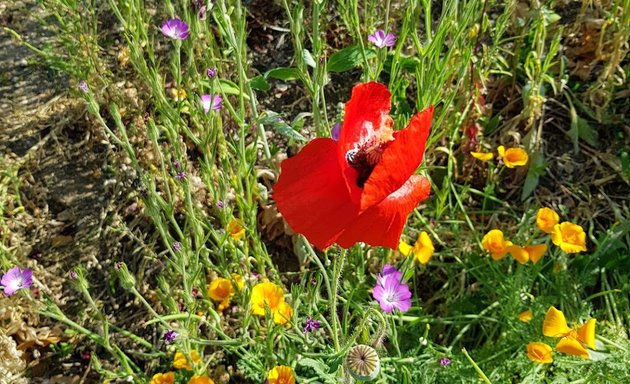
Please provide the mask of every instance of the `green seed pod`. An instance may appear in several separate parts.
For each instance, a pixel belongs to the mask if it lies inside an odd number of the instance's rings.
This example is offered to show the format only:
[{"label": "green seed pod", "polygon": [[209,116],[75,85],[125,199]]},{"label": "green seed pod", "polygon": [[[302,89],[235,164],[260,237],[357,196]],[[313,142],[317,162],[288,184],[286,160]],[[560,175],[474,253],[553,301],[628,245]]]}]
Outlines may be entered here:
[{"label": "green seed pod", "polygon": [[357,345],[350,350],[347,355],[345,361],[348,370],[351,376],[357,380],[364,381],[371,381],[375,379],[380,371],[380,360],[378,355],[374,348],[366,345]]}]

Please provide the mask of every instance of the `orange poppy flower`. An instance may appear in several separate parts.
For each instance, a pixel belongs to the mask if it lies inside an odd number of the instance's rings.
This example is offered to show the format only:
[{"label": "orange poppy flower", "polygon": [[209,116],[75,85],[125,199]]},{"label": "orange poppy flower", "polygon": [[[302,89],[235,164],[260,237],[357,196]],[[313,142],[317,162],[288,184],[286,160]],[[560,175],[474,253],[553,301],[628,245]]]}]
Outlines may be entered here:
[{"label": "orange poppy flower", "polygon": [[513,243],[504,239],[503,231],[497,229],[493,229],[484,236],[482,240],[482,244],[483,248],[491,253],[491,257],[495,260],[499,260],[503,258],[509,251],[511,246],[513,246]]},{"label": "orange poppy flower", "polygon": [[535,362],[539,363],[548,364],[553,362],[553,353],[551,347],[545,343],[541,342],[530,342],[527,346],[527,354],[529,359]]},{"label": "orange poppy flower", "polygon": [[596,319],[591,319],[581,326],[577,326],[570,328],[567,323],[563,312],[551,306],[546,315],[543,325],[543,334],[548,337],[561,338],[555,348],[560,352],[588,359],[589,355],[587,348],[596,349],[595,342],[595,329]]},{"label": "orange poppy flower", "polygon": [[509,168],[513,168],[519,166],[523,166],[527,164],[528,160],[528,155],[526,151],[520,148],[510,148],[506,149],[504,146],[500,146],[497,148],[499,154],[502,159],[504,164]]},{"label": "orange poppy flower", "polygon": [[586,236],[582,226],[568,222],[563,222],[563,223],[555,225],[551,234],[551,238],[553,243],[561,248],[564,252],[571,253],[577,253],[582,251],[586,251]]}]

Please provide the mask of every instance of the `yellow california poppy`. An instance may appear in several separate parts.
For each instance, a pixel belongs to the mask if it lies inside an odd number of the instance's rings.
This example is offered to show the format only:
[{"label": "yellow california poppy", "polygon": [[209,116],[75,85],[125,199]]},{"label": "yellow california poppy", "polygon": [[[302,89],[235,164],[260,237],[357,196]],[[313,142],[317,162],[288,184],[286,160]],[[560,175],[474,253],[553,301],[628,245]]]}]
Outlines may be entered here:
[{"label": "yellow california poppy", "polygon": [[530,342],[527,346],[527,355],[529,359],[535,362],[539,363],[548,364],[553,362],[552,352],[552,348],[548,345],[542,342]]},{"label": "yellow california poppy", "polygon": [[175,380],[175,373],[171,371],[171,372],[162,373],[158,373],[153,376],[151,380],[150,384],[174,384]]},{"label": "yellow california poppy", "polygon": [[415,260],[420,263],[424,264],[428,263],[434,252],[434,246],[432,241],[428,234],[424,231],[422,231],[413,247],[405,242],[401,242],[399,245],[399,250],[403,255],[408,256],[413,254]]},{"label": "yellow california poppy", "polygon": [[214,301],[219,303],[218,310],[221,311],[225,309],[229,305],[230,301],[234,294],[235,290],[231,280],[224,278],[218,277],[212,281],[208,287],[208,294],[210,298]]},{"label": "yellow california poppy", "polygon": [[275,284],[270,282],[257,283],[253,288],[250,301],[253,314],[259,316],[265,316],[265,310],[266,306],[270,310],[272,314],[276,312],[284,302],[284,293],[282,288]]},{"label": "yellow california poppy", "polygon": [[564,223],[554,225],[551,237],[553,243],[561,248],[564,252],[571,253],[577,253],[582,251],[586,251],[586,236],[582,226],[568,222],[562,222]]},{"label": "yellow california poppy", "polygon": [[214,381],[210,378],[207,376],[193,376],[188,382],[188,384],[214,384]]},{"label": "yellow california poppy", "polygon": [[491,253],[491,257],[495,260],[499,260],[503,258],[506,254],[508,252],[508,248],[513,245],[513,243],[504,239],[503,231],[497,229],[493,229],[484,236],[482,240],[482,244],[483,248]]},{"label": "yellow california poppy", "polygon": [[526,151],[520,148],[510,148],[506,149],[503,145],[498,147],[498,152],[504,163],[508,168],[513,168],[519,166],[523,166],[527,164],[528,160],[528,155]]},{"label": "yellow california poppy", "polygon": [[595,341],[595,329],[596,319],[591,319],[581,326],[577,326],[570,328],[567,323],[564,314],[559,310],[551,306],[546,315],[543,325],[543,334],[548,337],[561,338],[556,347],[559,352],[581,357],[586,359],[590,357],[586,347],[596,350]]},{"label": "yellow california poppy", "polygon": [[275,367],[269,371],[267,376],[267,380],[269,384],[295,384],[295,376],[293,371],[291,367],[281,365]]},{"label": "yellow california poppy", "polygon": [[238,219],[232,219],[228,224],[226,228],[227,231],[231,237],[235,240],[239,240],[243,238],[245,234],[245,230],[244,225],[242,221]]},{"label": "yellow california poppy", "polygon": [[[173,367],[177,369],[185,369],[191,371],[192,369],[186,356],[182,352],[178,351],[175,355],[173,362]],[[200,355],[195,351],[190,352],[190,358],[193,363],[196,363],[200,361]]]},{"label": "yellow california poppy", "polygon": [[282,302],[278,307],[278,308],[273,314],[274,322],[279,325],[286,324],[290,320],[293,315],[293,309],[287,302]]},{"label": "yellow california poppy", "polygon": [[546,233],[551,233],[555,225],[559,223],[559,215],[553,210],[549,208],[545,207],[538,210],[536,218],[536,224],[540,230]]}]

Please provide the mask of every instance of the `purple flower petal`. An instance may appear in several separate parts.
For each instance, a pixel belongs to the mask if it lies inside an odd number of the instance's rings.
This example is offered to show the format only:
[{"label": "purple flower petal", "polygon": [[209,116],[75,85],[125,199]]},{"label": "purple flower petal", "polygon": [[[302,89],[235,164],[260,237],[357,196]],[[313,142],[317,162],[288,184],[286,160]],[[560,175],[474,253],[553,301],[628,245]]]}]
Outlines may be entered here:
[{"label": "purple flower petal", "polygon": [[174,39],[181,40],[185,40],[189,35],[189,28],[187,23],[178,18],[168,20],[162,24],[161,29],[163,34],[168,37]]},{"label": "purple flower petal", "polygon": [[222,106],[222,100],[221,96],[217,95],[213,95],[205,94],[200,97],[201,99],[201,104],[203,109],[205,113],[207,113],[211,110],[220,110]]},{"label": "purple flower petal", "polygon": [[377,278],[377,284],[374,288],[372,294],[373,298],[378,301],[381,308],[384,312],[391,312],[395,308],[403,312],[405,312],[409,310],[411,306],[411,293],[407,284],[401,281],[402,273],[393,266],[391,265],[385,265],[382,272]]},{"label": "purple flower petal", "polygon": [[212,100],[212,110],[220,110],[222,106],[222,100],[221,96],[217,95],[215,95]]},{"label": "purple flower petal", "polygon": [[205,113],[208,113],[210,110],[212,106],[212,96],[208,94],[205,94],[200,97],[202,107]]},{"label": "purple flower petal", "polygon": [[17,266],[10,269],[5,273],[0,281],[0,283],[4,288],[4,293],[9,296],[13,295],[16,291],[23,288],[27,289],[33,284],[32,277],[32,270],[28,268],[22,270]]},{"label": "purple flower petal", "polygon": [[394,46],[396,42],[396,38],[395,34],[391,33],[388,33],[384,39],[384,45],[388,47],[392,47]]},{"label": "purple flower petal", "polygon": [[341,123],[335,123],[332,128],[331,131],[331,138],[336,141],[338,141],[341,130]]},{"label": "purple flower petal", "polygon": [[387,34],[382,30],[377,30],[372,34],[368,36],[368,41],[378,48],[391,47],[395,45],[396,40],[396,36],[392,33]]}]

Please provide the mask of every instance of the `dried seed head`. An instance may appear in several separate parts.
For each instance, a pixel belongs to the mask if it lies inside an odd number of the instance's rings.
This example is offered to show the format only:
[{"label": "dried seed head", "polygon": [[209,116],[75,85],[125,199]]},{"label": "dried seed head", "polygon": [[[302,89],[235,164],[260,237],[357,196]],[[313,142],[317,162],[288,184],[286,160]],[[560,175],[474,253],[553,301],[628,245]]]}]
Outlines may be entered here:
[{"label": "dried seed head", "polygon": [[349,351],[346,357],[346,365],[351,376],[357,380],[364,381],[371,381],[376,378],[376,377],[380,371],[380,360],[378,355],[374,348],[366,345],[357,345]]}]

